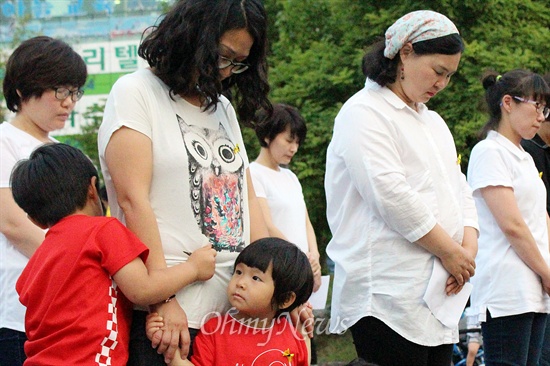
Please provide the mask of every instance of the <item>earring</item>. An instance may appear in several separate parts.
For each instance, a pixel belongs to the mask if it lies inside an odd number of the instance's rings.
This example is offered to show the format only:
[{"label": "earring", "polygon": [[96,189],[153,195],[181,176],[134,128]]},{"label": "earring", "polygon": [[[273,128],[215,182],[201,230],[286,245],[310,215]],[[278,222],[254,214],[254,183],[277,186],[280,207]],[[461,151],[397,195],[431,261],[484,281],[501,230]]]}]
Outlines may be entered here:
[{"label": "earring", "polygon": [[400,79],[403,80],[405,79],[404,72],[404,66],[403,68],[402,66],[401,71]]}]

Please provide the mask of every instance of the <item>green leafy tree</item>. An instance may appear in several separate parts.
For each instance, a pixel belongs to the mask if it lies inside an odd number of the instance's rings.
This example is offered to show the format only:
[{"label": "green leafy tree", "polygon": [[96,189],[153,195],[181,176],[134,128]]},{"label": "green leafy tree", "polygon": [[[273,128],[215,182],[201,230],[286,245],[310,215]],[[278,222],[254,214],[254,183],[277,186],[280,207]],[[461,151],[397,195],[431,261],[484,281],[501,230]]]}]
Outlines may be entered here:
[{"label": "green leafy tree", "polygon": [[81,126],[81,134],[62,136],[58,138],[61,142],[69,144],[82,150],[92,161],[100,173],[100,180],[103,181],[101,174],[97,141],[98,131],[102,121],[105,104],[105,100],[100,104],[96,103],[88,107],[83,114],[84,119],[86,120],[86,124]]},{"label": "green leafy tree", "polygon": [[[385,31],[396,19],[413,10],[430,9],[443,13],[455,22],[467,45],[458,70],[446,91],[429,102],[429,107],[442,115],[453,132],[458,150],[462,155],[462,168],[466,169],[470,150],[477,141],[477,132],[486,120],[483,104],[483,90],[479,79],[485,70],[491,68],[503,73],[514,68],[527,68],[540,73],[550,72],[550,58],[546,47],[550,42],[550,10],[547,0],[453,0],[396,2],[392,0],[264,0],[268,14],[270,49],[269,53],[271,96],[272,102],[283,102],[296,106],[308,123],[308,137],[290,166],[300,178],[311,219],[316,231],[322,256],[331,235],[326,220],[326,204],[324,192],[324,178],[326,149],[331,138],[334,119],[343,103],[364,85],[361,69],[362,56],[371,44],[382,37]],[[96,138],[104,106],[94,105],[85,116],[88,122],[82,137],[70,136],[98,165]],[[260,150],[253,131],[245,128],[243,133],[249,157],[252,161]],[[163,3],[165,11],[172,0]]]},{"label": "green leafy tree", "polygon": [[483,104],[484,91],[481,84],[480,79],[485,70],[492,69],[502,73],[517,68],[525,68],[542,74],[550,70],[550,60],[546,46],[550,41],[550,9],[547,1],[492,0],[487,3],[487,8],[477,9],[461,14],[462,31],[467,47],[462,59],[459,72],[446,96],[451,97],[444,101],[438,99],[436,107],[445,113],[444,117],[448,121],[454,133],[457,148],[463,152],[463,168],[466,168],[471,147],[478,141],[477,133],[487,119]]},{"label": "green leafy tree", "polygon": [[[330,233],[326,220],[326,203],[323,189],[326,149],[331,137],[334,118],[342,104],[365,83],[361,70],[361,58],[370,45],[382,36],[387,28],[397,19],[410,11],[428,9],[443,13],[455,22],[467,44],[459,69],[445,92],[430,101],[430,108],[440,113],[453,132],[458,149],[462,156],[462,168],[466,168],[470,150],[477,141],[477,132],[486,119],[483,107],[483,93],[480,78],[485,69],[491,68],[503,72],[516,68],[527,68],[540,73],[550,71],[550,59],[546,48],[550,41],[550,9],[546,0],[454,0],[397,2],[388,0],[351,1],[347,0],[266,0],[265,5],[269,12],[270,22],[276,29],[270,31],[271,42],[270,67],[271,98],[275,102],[284,102],[298,107],[308,123],[308,137],[290,166],[301,180],[310,215],[318,237],[321,253],[330,239]],[[258,145],[248,138],[253,134],[245,132],[249,155],[253,157]]]}]

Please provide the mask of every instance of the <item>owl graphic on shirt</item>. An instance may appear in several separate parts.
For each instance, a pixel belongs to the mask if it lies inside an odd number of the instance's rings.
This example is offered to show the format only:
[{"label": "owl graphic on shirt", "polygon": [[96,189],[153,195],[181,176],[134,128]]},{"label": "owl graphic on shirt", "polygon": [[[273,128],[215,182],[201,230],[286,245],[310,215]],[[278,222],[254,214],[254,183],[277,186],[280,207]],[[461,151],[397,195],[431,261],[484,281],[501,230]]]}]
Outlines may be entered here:
[{"label": "owl graphic on shirt", "polygon": [[191,205],[195,219],[202,233],[207,236],[214,249],[221,251],[239,252],[244,248],[243,211],[243,188],[244,162],[235,145],[230,139],[225,129],[220,122],[217,129],[212,129],[189,125],[177,114],[178,122],[188,157],[188,162]]}]

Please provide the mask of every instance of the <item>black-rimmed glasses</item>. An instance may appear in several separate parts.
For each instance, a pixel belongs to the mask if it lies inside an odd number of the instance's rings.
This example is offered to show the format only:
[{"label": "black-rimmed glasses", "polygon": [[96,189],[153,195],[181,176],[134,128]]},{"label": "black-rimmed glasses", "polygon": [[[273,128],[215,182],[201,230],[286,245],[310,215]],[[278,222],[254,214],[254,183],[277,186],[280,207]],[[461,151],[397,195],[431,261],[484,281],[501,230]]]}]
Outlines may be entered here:
[{"label": "black-rimmed glasses", "polygon": [[516,96],[513,96],[513,98],[522,102],[531,104],[535,106],[537,113],[542,113],[546,120],[550,115],[550,108],[547,106],[540,103],[536,101],[531,100]]},{"label": "black-rimmed glasses", "polygon": [[75,90],[70,90],[67,88],[62,87],[58,87],[56,88],[52,88],[55,92],[55,98],[59,100],[64,100],[68,97],[71,96],[71,101],[76,102],[81,99],[84,93],[84,91],[79,89]]},{"label": "black-rimmed glasses", "polygon": [[245,71],[249,68],[249,65],[245,63],[234,62],[234,61],[230,59],[220,55],[219,58],[218,64],[218,68],[221,70],[231,66],[231,71],[233,74],[237,74],[241,73]]}]

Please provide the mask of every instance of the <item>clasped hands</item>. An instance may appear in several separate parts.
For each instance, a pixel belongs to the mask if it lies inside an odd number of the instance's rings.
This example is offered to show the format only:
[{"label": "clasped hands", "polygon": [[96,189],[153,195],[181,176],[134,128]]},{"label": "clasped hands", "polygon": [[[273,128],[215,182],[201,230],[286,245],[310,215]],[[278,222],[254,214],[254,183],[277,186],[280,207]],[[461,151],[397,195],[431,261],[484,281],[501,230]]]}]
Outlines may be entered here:
[{"label": "clasped hands", "polygon": [[450,252],[440,258],[441,262],[444,267],[450,274],[450,275],[446,283],[446,288],[445,290],[447,295],[458,294],[462,289],[465,283],[469,281],[474,275],[476,266],[475,261],[475,257],[460,245],[456,245]]}]

